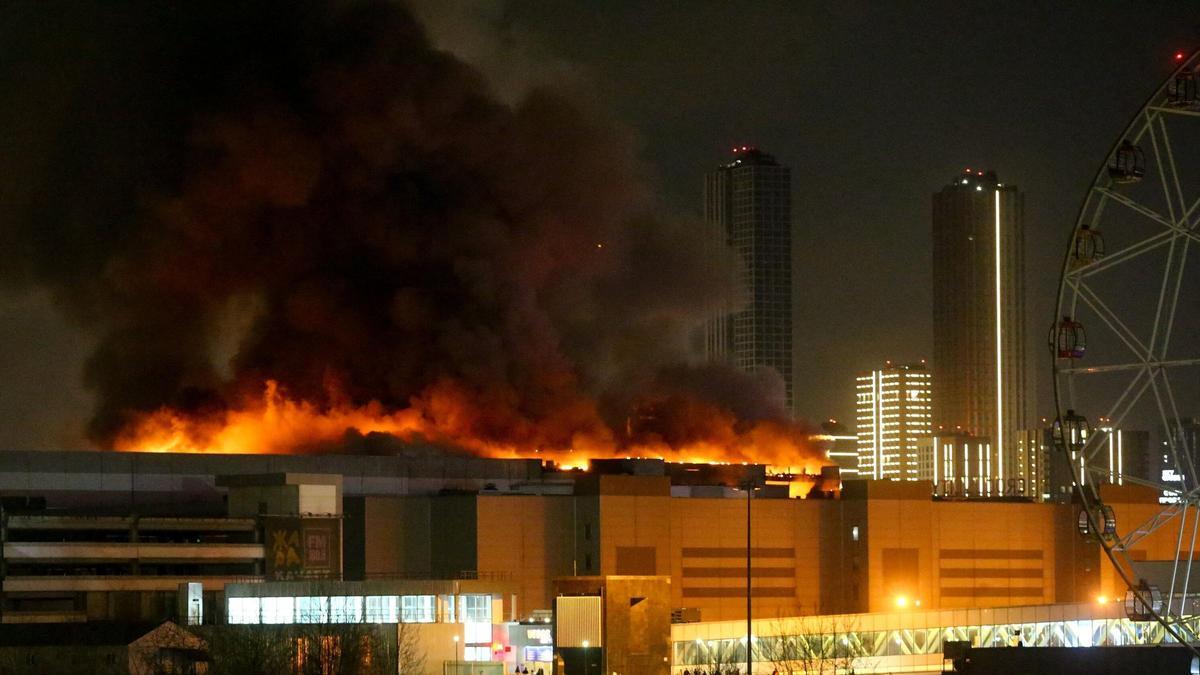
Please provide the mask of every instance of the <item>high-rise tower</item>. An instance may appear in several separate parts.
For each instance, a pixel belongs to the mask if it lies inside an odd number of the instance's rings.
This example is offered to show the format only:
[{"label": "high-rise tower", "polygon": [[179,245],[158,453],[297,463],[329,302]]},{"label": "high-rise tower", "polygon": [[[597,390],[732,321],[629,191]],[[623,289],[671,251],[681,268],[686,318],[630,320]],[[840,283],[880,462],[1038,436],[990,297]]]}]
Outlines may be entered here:
[{"label": "high-rise tower", "polygon": [[747,372],[770,368],[778,372],[785,384],[785,410],[793,413],[790,168],[779,164],[773,157],[753,147],[735,148],[733,159],[706,176],[704,214],[716,240],[722,240],[735,251],[741,262],[739,284],[745,294],[740,308],[714,308],[715,319],[710,323],[706,337],[706,351],[711,360],[725,361]]},{"label": "high-rise tower", "polygon": [[[1018,432],[1025,427],[1026,401],[1024,314],[1023,194],[1014,186],[1001,183],[993,171],[966,171],[933,196],[932,227],[933,251],[933,402],[935,427],[989,437],[1003,458],[1016,446]],[[993,467],[997,480],[1005,478],[1005,466]]]},{"label": "high-rise tower", "polygon": [[884,368],[859,374],[856,383],[856,397],[858,444],[858,473],[861,478],[904,480],[932,480],[931,472],[921,466],[918,444],[922,439],[930,434],[930,376],[923,363],[898,365],[887,362]]}]

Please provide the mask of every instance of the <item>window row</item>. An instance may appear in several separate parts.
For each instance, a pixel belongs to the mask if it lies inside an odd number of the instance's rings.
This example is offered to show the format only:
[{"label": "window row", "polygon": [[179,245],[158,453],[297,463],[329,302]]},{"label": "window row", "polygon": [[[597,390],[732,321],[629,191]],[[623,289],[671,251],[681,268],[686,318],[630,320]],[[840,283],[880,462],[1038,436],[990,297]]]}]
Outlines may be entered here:
[{"label": "window row", "polygon": [[442,621],[447,623],[468,622],[491,624],[492,618],[491,595],[470,594],[457,596],[413,595],[262,597],[232,597],[227,599],[227,621],[231,624],[358,623],[434,623],[438,621],[440,606]]}]

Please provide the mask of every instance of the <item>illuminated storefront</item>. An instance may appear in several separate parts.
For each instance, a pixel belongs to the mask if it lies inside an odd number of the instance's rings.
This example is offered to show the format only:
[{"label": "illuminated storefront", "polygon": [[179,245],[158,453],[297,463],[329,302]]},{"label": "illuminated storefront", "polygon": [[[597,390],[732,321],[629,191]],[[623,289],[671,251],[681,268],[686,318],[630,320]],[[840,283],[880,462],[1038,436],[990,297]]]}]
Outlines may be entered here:
[{"label": "illuminated storefront", "polygon": [[[1158,622],[1134,621],[1124,617],[1122,604],[1107,602],[925,612],[920,611],[798,617],[755,621],[753,645],[755,673],[785,672],[787,663],[818,663],[857,673],[910,673],[941,672],[943,646],[950,641],[968,642],[974,647],[1075,647],[1153,645],[1173,642]],[[745,622],[731,621],[672,625],[672,673],[746,663]]]}]

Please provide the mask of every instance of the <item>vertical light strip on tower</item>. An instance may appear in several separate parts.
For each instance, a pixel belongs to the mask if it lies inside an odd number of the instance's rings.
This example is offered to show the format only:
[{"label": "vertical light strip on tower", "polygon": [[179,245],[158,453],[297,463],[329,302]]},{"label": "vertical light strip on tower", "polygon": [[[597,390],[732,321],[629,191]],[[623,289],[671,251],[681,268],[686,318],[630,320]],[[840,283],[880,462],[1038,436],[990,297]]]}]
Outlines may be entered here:
[{"label": "vertical light strip on tower", "polygon": [[940,450],[938,437],[934,436],[933,439],[933,468],[935,489],[940,482],[939,465],[939,456]]},{"label": "vertical light strip on tower", "polygon": [[1115,484],[1115,468],[1114,447],[1115,443],[1113,430],[1109,429],[1107,441],[1108,441],[1109,479],[1109,484]]},{"label": "vertical light strip on tower", "polygon": [[996,449],[998,460],[998,479],[1003,482],[1004,474],[1004,467],[1003,458],[1004,448],[1003,395],[1002,318],[1001,261],[1001,227],[1000,190],[996,189],[995,194],[995,299],[996,313],[995,317],[996,331],[996,385],[997,391],[996,412],[997,426]]},{"label": "vertical light strip on tower", "polygon": [[1123,432],[1119,429],[1117,432],[1117,484],[1119,485],[1123,484]]},{"label": "vertical light strip on tower", "polygon": [[883,477],[883,435],[883,371],[874,369],[871,373],[871,383],[875,390],[871,394],[871,400],[875,400],[875,479],[877,480]]}]

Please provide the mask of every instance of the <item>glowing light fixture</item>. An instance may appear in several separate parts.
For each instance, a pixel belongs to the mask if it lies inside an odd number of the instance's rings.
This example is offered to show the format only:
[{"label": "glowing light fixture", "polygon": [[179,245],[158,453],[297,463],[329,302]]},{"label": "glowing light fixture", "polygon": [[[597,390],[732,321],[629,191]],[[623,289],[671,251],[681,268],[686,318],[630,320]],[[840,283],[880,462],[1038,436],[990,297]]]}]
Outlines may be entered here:
[{"label": "glowing light fixture", "polygon": [[996,419],[997,425],[996,448],[999,460],[998,472],[999,478],[1003,479],[1004,470],[1003,465],[1004,442],[1003,399],[1003,391],[1002,320],[1002,293],[1001,272],[1002,268],[1001,251],[1001,223],[1000,190],[995,190],[994,232],[995,244],[995,307],[996,371]]}]

